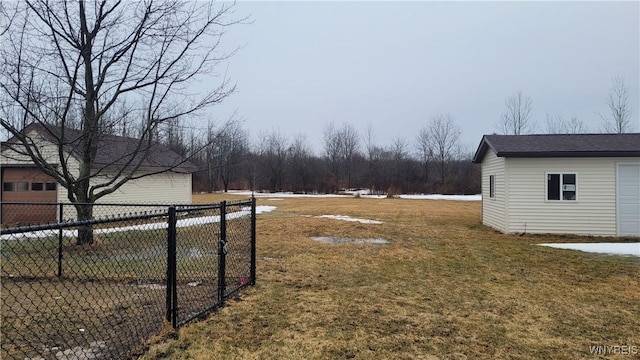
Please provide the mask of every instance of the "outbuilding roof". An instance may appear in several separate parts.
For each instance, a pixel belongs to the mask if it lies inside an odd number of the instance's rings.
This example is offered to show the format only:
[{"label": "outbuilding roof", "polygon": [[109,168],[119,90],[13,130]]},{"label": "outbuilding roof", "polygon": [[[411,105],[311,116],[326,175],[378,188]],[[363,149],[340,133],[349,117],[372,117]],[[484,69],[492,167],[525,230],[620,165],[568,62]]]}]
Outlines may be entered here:
[{"label": "outbuilding roof", "polygon": [[480,163],[489,148],[499,157],[528,158],[575,157],[640,157],[640,133],[627,133],[623,134],[553,134],[531,135],[484,135],[472,160],[475,163]]},{"label": "outbuilding roof", "polygon": [[[154,171],[163,170],[182,173],[191,173],[197,171],[197,166],[164,145],[156,143],[140,147],[140,139],[104,134],[100,138],[93,168],[120,168],[140,163],[139,170],[144,171]],[[56,145],[62,142],[65,150],[78,159],[82,158],[83,151],[81,147],[82,131],[65,127],[63,133],[60,127],[47,126],[40,124],[32,123],[23,129],[24,134],[34,131],[48,141]],[[16,143],[15,139],[11,139],[3,144],[3,148],[11,146]]]}]

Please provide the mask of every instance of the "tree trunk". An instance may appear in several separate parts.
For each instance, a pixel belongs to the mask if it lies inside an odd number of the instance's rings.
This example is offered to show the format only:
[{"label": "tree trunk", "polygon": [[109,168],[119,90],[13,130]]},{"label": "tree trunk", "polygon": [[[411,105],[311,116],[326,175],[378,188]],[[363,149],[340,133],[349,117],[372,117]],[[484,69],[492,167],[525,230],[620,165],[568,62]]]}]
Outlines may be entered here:
[{"label": "tree trunk", "polygon": [[[76,245],[93,244],[93,230],[91,224],[87,224],[78,227],[78,235]],[[79,222],[80,221],[88,221],[93,219],[93,204],[91,203],[89,204],[77,204],[75,205]]]}]

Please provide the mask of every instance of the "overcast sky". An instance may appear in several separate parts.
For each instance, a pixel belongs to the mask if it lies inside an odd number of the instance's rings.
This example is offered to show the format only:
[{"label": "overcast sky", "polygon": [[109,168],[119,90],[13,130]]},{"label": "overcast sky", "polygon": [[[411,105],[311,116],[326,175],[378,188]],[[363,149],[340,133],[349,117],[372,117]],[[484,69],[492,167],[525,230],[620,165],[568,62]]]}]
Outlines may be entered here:
[{"label": "overcast sky", "polygon": [[363,132],[369,122],[373,125],[377,145],[386,146],[399,136],[413,142],[418,131],[437,113],[451,113],[463,130],[461,141],[473,152],[483,135],[499,131],[495,125],[505,107],[505,99],[519,90],[532,99],[532,117],[541,132],[546,129],[546,114],[579,118],[593,132],[600,132],[602,122],[597,114],[609,115],[606,101],[614,76],[623,76],[627,86],[635,131],[640,131],[639,79],[640,57],[640,2],[270,2],[239,1],[236,10],[238,16],[252,15],[253,24],[231,27],[222,41],[228,46],[243,46],[224,68],[239,90],[221,105],[211,109],[213,118],[224,119],[236,110],[254,139],[262,131],[278,129],[288,137],[303,132],[316,152],[322,151],[322,129],[330,120],[339,126],[346,121]]}]

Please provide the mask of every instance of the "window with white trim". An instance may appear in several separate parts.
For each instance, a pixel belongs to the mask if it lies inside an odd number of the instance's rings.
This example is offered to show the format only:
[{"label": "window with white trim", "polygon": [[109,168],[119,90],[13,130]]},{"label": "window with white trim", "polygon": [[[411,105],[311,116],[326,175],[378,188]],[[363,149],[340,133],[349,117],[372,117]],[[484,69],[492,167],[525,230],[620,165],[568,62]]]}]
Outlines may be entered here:
[{"label": "window with white trim", "polygon": [[577,197],[577,177],[575,173],[547,173],[547,200],[552,201],[575,201]]}]

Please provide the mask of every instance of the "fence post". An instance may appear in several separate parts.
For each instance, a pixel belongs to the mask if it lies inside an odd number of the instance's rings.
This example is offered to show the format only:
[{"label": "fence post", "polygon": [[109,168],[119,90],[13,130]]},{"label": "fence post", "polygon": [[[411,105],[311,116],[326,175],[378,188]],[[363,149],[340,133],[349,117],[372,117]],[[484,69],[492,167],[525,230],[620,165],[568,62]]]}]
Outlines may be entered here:
[{"label": "fence post", "polygon": [[255,197],[252,197],[251,202],[251,258],[250,273],[251,285],[256,285],[256,201]]},{"label": "fence post", "polygon": [[220,204],[220,236],[218,250],[219,261],[218,264],[218,302],[221,307],[224,303],[225,297],[226,279],[225,279],[227,245],[226,236],[226,201],[222,201]]},{"label": "fence post", "polygon": [[[58,261],[57,276],[60,277],[62,276],[62,268],[63,246],[63,230],[64,229],[60,228],[58,234]],[[61,223],[63,222],[63,202],[59,203],[59,211],[58,222]]]},{"label": "fence post", "polygon": [[177,291],[176,240],[176,210],[175,206],[170,206],[168,210],[167,247],[167,262],[166,307],[166,318],[168,322],[170,322],[173,328],[177,328]]}]

